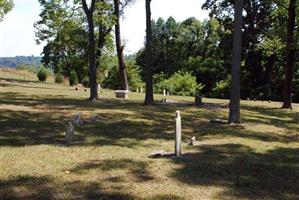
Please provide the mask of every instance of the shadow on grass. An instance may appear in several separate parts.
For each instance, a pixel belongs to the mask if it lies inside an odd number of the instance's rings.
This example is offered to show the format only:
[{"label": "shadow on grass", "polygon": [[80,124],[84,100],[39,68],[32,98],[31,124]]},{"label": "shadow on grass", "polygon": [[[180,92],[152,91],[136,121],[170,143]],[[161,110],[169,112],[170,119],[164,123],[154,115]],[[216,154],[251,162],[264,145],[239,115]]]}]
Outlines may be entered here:
[{"label": "shadow on grass", "polygon": [[246,146],[230,144],[220,145],[203,146],[199,148],[199,153],[189,154],[185,155],[178,159],[172,161],[180,166],[178,170],[172,173],[172,176],[182,182],[190,185],[211,186],[220,186],[225,188],[223,193],[219,194],[219,198],[234,199],[299,199],[299,149],[278,148],[265,153],[257,153]]},{"label": "shadow on grass", "polygon": [[[68,98],[53,98],[36,96],[30,97],[16,93],[3,93],[0,103],[15,106],[22,106],[26,108],[31,108],[39,110],[40,112],[16,110],[8,110],[2,109],[1,115],[0,145],[10,145],[17,146],[24,145],[47,144],[60,145],[64,143],[65,124],[75,116],[65,116],[66,112],[75,113],[81,113],[82,111],[92,112],[104,110],[110,110],[114,112],[102,113],[99,114],[100,120],[96,122],[85,122],[83,128],[77,129],[83,137],[93,137],[94,139],[90,142],[81,143],[80,145],[111,145],[124,146],[130,148],[136,146],[141,145],[140,140],[150,139],[165,140],[173,140],[174,121],[176,106],[166,106],[158,105],[145,108],[141,102],[135,101],[121,101],[113,99],[101,99],[100,102],[95,103]],[[245,130],[243,126],[235,126],[210,124],[208,120],[212,118],[216,118],[219,114],[213,110],[204,110],[190,106],[180,107],[183,113],[182,117],[184,132],[183,138],[186,142],[191,136],[195,135],[199,140],[205,136],[210,136],[222,138],[226,136],[247,138],[267,142],[281,142],[286,143],[293,142],[298,140],[298,135],[266,134],[258,132]],[[258,107],[243,106],[243,109],[257,114],[254,118],[247,114],[244,115],[244,121],[272,125],[283,128],[293,132],[295,131],[299,132],[299,118],[297,112],[286,112],[279,110],[274,110]],[[121,139],[131,139],[131,141],[122,142]],[[46,109],[42,113],[40,109]]]},{"label": "shadow on grass", "polygon": [[[129,175],[132,175],[136,180],[136,182],[143,182],[153,180],[154,178],[149,171],[148,168],[149,167],[147,163],[142,161],[136,161],[127,159],[123,159],[117,160],[108,159],[106,160],[93,160],[83,163],[80,164],[74,168],[70,170],[71,172],[79,174],[86,173],[87,173],[91,170],[95,170],[103,172],[107,171],[120,170],[124,169],[128,170]],[[116,182],[121,181],[121,177],[111,177],[113,178],[109,181]]]},{"label": "shadow on grass", "polygon": [[90,200],[94,199],[109,200],[131,200],[135,198],[128,194],[119,191],[115,192],[107,192],[102,189],[100,184],[96,182],[89,182],[87,183],[79,181],[65,182],[61,185],[56,185],[52,178],[46,177],[25,176],[21,176],[7,180],[0,180],[0,199],[7,200],[15,200],[19,199],[34,200],[41,199],[39,200],[62,199],[83,199]]},{"label": "shadow on grass", "polygon": [[277,126],[277,127],[284,128],[290,131],[293,131],[299,133],[299,125],[298,127],[299,121],[299,112],[293,111],[284,110],[279,108],[275,108],[259,107],[258,106],[254,107],[246,106],[242,106],[242,109],[253,112],[251,115],[247,115],[242,119],[247,122],[260,123]]}]

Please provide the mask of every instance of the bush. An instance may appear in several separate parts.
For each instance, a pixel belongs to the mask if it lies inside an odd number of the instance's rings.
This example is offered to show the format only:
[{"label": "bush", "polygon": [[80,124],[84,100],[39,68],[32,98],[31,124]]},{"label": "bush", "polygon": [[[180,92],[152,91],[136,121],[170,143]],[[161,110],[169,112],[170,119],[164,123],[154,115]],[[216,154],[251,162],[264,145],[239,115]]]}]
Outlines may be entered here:
[{"label": "bush", "polygon": [[231,83],[231,79],[229,76],[226,80],[222,80],[216,83],[216,85],[212,90],[212,92],[211,97],[218,98],[229,98]]},{"label": "bush", "polygon": [[43,67],[41,67],[37,74],[38,80],[42,82],[45,82],[47,79],[48,75],[48,71]]},{"label": "bush", "polygon": [[130,90],[135,91],[136,89],[144,86],[144,84],[141,79],[140,73],[140,69],[136,64],[135,62],[127,62],[126,65],[127,65],[127,69],[128,81]]},{"label": "bush", "polygon": [[73,86],[78,84],[78,80],[77,73],[75,71],[71,71],[69,79],[70,85]]},{"label": "bush", "polygon": [[[173,76],[168,79],[165,79],[161,81],[160,82],[156,82],[154,86],[155,93],[162,93],[164,89],[170,92],[170,94],[177,95],[188,96],[192,96],[198,93],[202,90],[204,86],[200,84],[197,84],[196,79],[191,73],[187,72],[182,72],[180,71],[176,73]],[[163,76],[164,75],[159,75],[154,78],[156,81],[160,79],[161,80],[161,76]]]},{"label": "bush", "polygon": [[87,77],[83,78],[82,83],[82,84],[85,88],[89,88],[90,86],[89,79],[90,78]]},{"label": "bush", "polygon": [[[140,70],[138,66],[133,62],[128,62],[126,63],[127,75],[128,79],[129,89],[133,91],[137,89],[138,88],[143,86],[143,82],[142,82],[140,74]],[[121,80],[119,72],[119,69],[117,64],[115,64],[109,71],[107,77],[106,76],[102,83],[102,84],[104,88],[115,89],[119,89],[121,86]]]},{"label": "bush", "polygon": [[62,74],[58,73],[55,75],[55,83],[62,84],[64,81],[64,76]]}]

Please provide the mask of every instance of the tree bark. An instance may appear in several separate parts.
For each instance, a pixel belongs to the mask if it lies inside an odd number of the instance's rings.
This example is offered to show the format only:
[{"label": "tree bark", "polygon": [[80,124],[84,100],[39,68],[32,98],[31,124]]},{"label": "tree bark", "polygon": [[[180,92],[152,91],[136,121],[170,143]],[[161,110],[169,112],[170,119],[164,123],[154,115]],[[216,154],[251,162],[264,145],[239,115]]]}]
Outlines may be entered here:
[{"label": "tree bark", "polygon": [[127,74],[126,67],[124,59],[124,52],[123,54],[124,47],[121,43],[120,24],[120,5],[119,0],[114,0],[115,14],[116,18],[115,31],[116,47],[118,59],[119,67],[119,72],[121,79],[121,83],[122,90],[129,90]]},{"label": "tree bark", "polygon": [[230,97],[229,116],[228,124],[229,123],[240,123],[240,69],[241,61],[242,39],[242,16],[243,0],[235,0],[235,11],[234,26],[233,47],[232,69],[232,81]]},{"label": "tree bark", "polygon": [[151,5],[151,0],[147,0],[145,1],[146,5],[146,41],[145,60],[145,71],[146,87],[146,91],[144,104],[147,105],[152,105],[154,104],[153,89],[153,72],[152,53],[152,46],[151,42],[152,38],[151,19],[151,10],[150,3]]},{"label": "tree bark", "polygon": [[90,88],[90,96],[89,100],[94,101],[98,100],[97,83],[97,79],[96,60],[96,53],[95,42],[94,23],[93,16],[95,4],[95,0],[92,0],[90,8],[88,8],[86,1],[87,0],[82,0],[83,9],[86,15],[88,24],[88,31],[89,29],[88,38],[88,48],[89,68]]},{"label": "tree bark", "polygon": [[294,38],[295,22],[296,14],[296,0],[291,0],[289,2],[288,13],[288,17],[287,38],[287,43],[286,47],[287,51],[286,66],[286,74],[284,86],[284,100],[282,108],[291,109],[292,109],[292,84],[294,73],[294,69],[293,71],[294,65],[294,55],[295,57]]}]

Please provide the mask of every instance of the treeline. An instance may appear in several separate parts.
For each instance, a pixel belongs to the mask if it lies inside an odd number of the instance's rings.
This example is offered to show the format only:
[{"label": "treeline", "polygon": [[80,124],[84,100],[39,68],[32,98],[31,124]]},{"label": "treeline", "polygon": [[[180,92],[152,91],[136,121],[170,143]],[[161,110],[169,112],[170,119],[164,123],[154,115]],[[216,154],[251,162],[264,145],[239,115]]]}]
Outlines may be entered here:
[{"label": "treeline", "polygon": [[[229,98],[231,87],[231,73],[234,14],[234,1],[228,0],[206,0],[202,8],[210,11],[210,17],[206,21],[200,21],[192,17],[180,22],[171,17],[165,21],[161,18],[156,21],[151,20],[150,14],[147,23],[152,29],[147,28],[147,40],[151,40],[147,47],[140,50],[128,63],[124,61],[123,51],[124,47],[120,42],[119,34],[120,30],[119,21],[120,14],[124,14],[124,7],[133,2],[128,0],[100,1],[92,0],[88,7],[85,0],[70,2],[72,1],[39,1],[42,7],[41,20],[35,23],[38,41],[46,41],[48,45],[44,46],[42,61],[45,66],[52,68],[54,72],[69,76],[73,71],[77,74],[79,82],[89,80],[91,85],[99,83],[111,88],[126,88],[124,79],[133,80],[129,85],[131,90],[141,86],[147,79],[146,75],[153,75],[153,88],[155,92],[160,92],[165,88],[176,94],[193,95],[198,92],[207,97]],[[292,56],[292,90],[294,101],[299,102],[299,75],[298,62],[299,36],[298,27],[299,15],[294,15],[296,24],[290,24],[289,2],[294,2],[297,14],[299,10],[298,1],[271,0],[267,1],[255,0],[249,0],[243,2],[242,37],[242,57],[240,70],[241,76],[241,98],[245,99],[276,100],[283,100],[283,89],[286,78],[287,54]],[[289,30],[293,30],[294,35],[291,46],[287,48]],[[293,54],[288,54],[291,47]],[[154,68],[145,67],[150,65]],[[150,4],[146,4],[148,9]]]},{"label": "treeline", "polygon": [[29,66],[40,67],[42,65],[41,61],[41,57],[29,56],[18,56],[14,57],[0,57],[0,67],[6,67],[15,68],[19,66]]}]

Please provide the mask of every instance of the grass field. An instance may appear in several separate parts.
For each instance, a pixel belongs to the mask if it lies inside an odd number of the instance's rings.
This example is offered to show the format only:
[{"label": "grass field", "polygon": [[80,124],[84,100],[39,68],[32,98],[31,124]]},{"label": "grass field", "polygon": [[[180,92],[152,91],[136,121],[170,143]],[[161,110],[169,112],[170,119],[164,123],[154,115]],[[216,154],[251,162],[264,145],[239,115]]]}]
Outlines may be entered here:
[{"label": "grass field", "polygon": [[[196,107],[185,104],[142,106],[144,94],[130,93],[130,100],[115,100],[112,91],[105,90],[100,93],[101,101],[93,103],[86,100],[90,94],[81,88],[77,91],[72,87],[55,84],[51,82],[44,84],[38,83],[34,76],[24,80],[20,74],[1,70],[0,151],[0,199],[102,199],[127,200],[132,199],[145,200],[250,199],[299,199],[299,104],[295,105],[292,111],[278,109],[282,103],[276,102],[242,101],[242,125],[211,124],[209,120],[213,118],[227,119],[228,110],[220,107],[227,104],[228,100],[204,99],[210,107]],[[150,153],[156,150],[174,151],[174,119],[176,110],[181,110],[183,131],[183,156],[179,158],[150,158]],[[65,145],[64,138],[65,126],[77,113],[81,115],[84,121],[83,127],[76,127],[76,142],[69,147]],[[171,99],[182,102],[192,102],[194,98],[170,96]],[[196,146],[188,146],[189,139],[196,135],[197,141]],[[88,119],[95,114],[100,117],[96,123]],[[156,100],[162,99],[162,95],[155,95]]]}]

